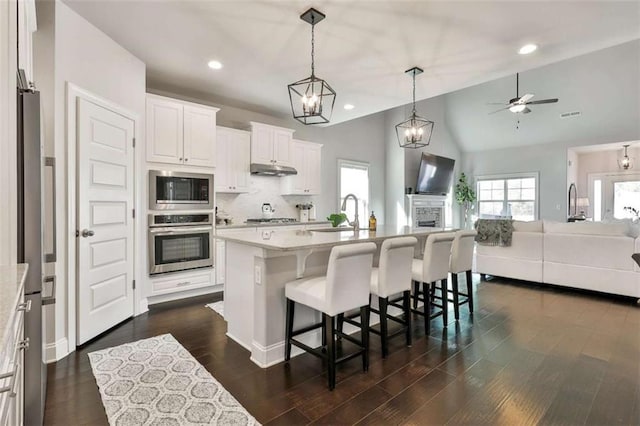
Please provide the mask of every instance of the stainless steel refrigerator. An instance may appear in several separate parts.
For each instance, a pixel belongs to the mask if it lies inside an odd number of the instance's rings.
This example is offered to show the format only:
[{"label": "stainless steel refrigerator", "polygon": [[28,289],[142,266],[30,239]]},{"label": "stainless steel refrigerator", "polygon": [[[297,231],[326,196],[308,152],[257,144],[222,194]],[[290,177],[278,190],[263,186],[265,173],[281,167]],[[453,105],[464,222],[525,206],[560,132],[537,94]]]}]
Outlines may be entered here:
[{"label": "stainless steel refrigerator", "polygon": [[[29,270],[25,284],[25,302],[31,301],[31,310],[25,314],[24,327],[24,336],[30,340],[24,354],[24,425],[41,425],[43,421],[47,377],[43,354],[44,335],[43,312],[43,304],[49,304],[55,301],[54,295],[47,297],[43,296],[43,288],[47,282],[52,282],[51,277],[45,277],[43,268],[45,261],[55,261],[55,253],[44,255],[43,223],[44,211],[43,183],[45,162],[40,127],[40,93],[32,90],[18,89],[17,95],[18,99],[17,159],[18,239],[18,263],[29,263]],[[55,166],[51,159],[46,159],[46,164]],[[55,293],[53,287],[50,292]]]}]

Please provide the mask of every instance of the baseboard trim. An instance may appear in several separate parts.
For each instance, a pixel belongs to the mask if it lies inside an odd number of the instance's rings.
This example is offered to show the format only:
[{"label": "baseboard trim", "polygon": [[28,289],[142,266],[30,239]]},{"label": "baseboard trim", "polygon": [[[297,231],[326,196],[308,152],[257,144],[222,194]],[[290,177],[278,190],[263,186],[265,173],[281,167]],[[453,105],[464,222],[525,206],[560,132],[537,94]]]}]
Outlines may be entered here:
[{"label": "baseboard trim", "polygon": [[68,341],[66,337],[64,337],[52,343],[45,344],[45,360],[46,364],[56,362],[69,354],[68,349]]}]

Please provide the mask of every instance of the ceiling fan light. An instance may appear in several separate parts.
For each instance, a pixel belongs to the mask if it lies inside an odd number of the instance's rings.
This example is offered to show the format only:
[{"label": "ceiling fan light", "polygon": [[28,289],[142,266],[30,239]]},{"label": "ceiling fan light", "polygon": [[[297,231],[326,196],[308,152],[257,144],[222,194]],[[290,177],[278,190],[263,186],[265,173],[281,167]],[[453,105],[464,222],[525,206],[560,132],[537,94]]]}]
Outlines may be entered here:
[{"label": "ceiling fan light", "polygon": [[514,113],[519,113],[525,110],[526,106],[527,105],[522,104],[518,104],[510,107],[509,108],[510,111]]}]

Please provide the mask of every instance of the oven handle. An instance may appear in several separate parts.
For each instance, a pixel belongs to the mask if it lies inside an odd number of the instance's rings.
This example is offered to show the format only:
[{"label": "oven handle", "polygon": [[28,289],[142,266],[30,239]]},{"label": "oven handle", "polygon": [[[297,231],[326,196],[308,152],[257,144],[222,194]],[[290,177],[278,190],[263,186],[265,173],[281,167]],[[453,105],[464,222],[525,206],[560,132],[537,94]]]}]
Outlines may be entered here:
[{"label": "oven handle", "polygon": [[180,234],[198,232],[202,231],[206,231],[211,232],[214,228],[211,226],[200,227],[186,226],[178,226],[176,227],[166,227],[158,228],[150,227],[148,232],[155,234],[163,233],[164,234]]}]

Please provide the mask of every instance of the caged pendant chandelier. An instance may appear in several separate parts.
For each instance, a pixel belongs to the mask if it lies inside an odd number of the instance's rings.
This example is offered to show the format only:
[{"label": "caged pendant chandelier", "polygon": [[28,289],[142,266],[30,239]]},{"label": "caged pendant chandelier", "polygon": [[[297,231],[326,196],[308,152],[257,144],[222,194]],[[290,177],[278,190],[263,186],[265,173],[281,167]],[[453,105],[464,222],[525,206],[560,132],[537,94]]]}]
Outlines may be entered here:
[{"label": "caged pendant chandelier", "polygon": [[629,157],[627,150],[630,145],[626,144],[627,145],[623,145],[624,151],[624,156],[618,160],[619,167],[624,170],[628,170],[633,168],[633,162],[631,157]]},{"label": "caged pendant chandelier", "polygon": [[336,93],[325,80],[318,78],[315,74],[315,63],[314,59],[315,49],[314,28],[316,24],[324,19],[325,15],[312,7],[300,16],[301,19],[311,25],[311,76],[302,80],[292,83],[288,85],[289,94],[293,117],[305,125],[329,123],[335,102]]},{"label": "caged pendant chandelier", "polygon": [[434,122],[418,116],[416,112],[415,89],[415,81],[416,75],[420,74],[424,71],[418,67],[414,67],[404,72],[411,75],[413,80],[413,94],[412,111],[410,117],[406,120],[396,125],[396,132],[399,144],[401,148],[421,148],[429,145],[434,126]]}]

